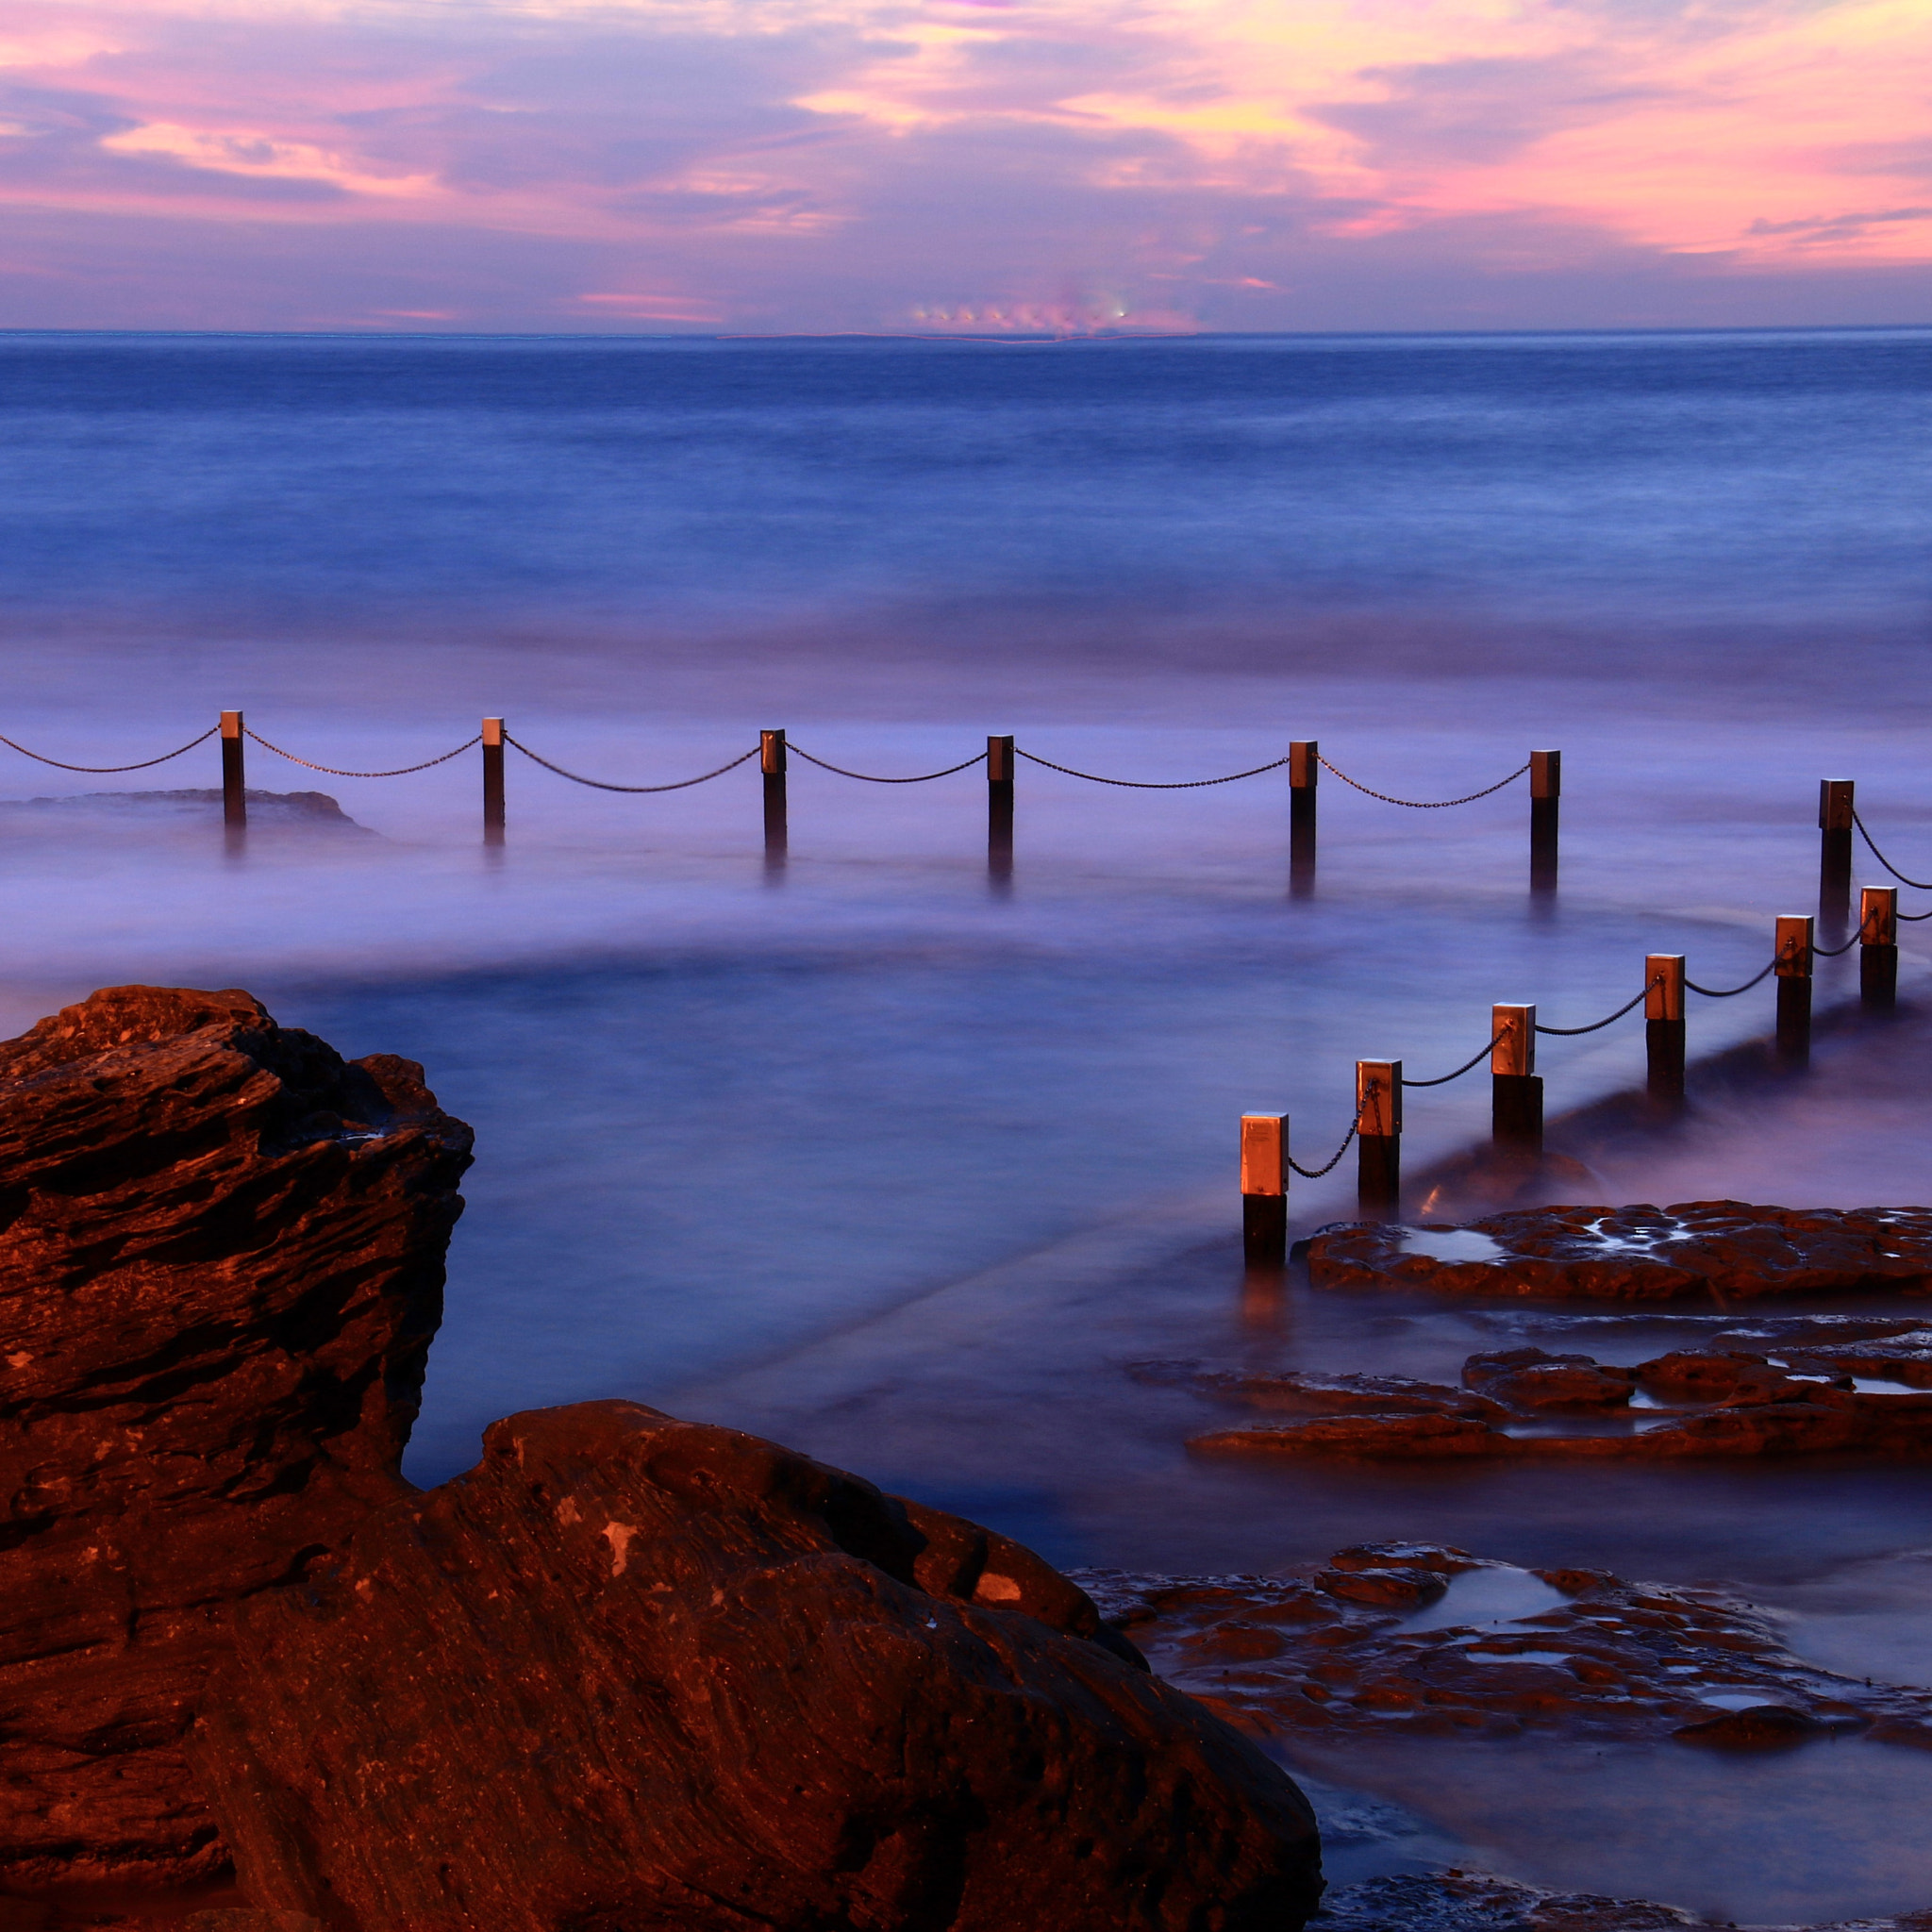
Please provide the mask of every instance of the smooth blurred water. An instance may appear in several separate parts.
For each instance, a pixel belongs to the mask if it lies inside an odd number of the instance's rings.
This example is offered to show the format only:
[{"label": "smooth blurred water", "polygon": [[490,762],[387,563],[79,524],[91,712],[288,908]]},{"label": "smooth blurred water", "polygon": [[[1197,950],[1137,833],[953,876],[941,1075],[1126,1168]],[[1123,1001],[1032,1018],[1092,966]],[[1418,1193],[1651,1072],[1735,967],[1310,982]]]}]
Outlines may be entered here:
[{"label": "smooth blurred water", "polygon": [[[1769,958],[1771,916],[1815,903],[1817,779],[1854,775],[1871,825],[1914,876],[1932,878],[1926,598],[1932,585],[1932,333],[1203,341],[1048,345],[0,337],[0,582],[8,738],[53,757],[105,766],[183,743],[226,705],[303,758],[365,770],[435,757],[497,712],[543,757],[614,783],[661,783],[719,765],[773,725],[835,764],[908,774],[973,757],[991,730],[1077,769],[1141,779],[1198,778],[1275,759],[1300,736],[1376,790],[1441,799],[1493,783],[1540,744],[1565,751],[1562,891],[1529,896],[1523,784],[1453,811],[1402,811],[1324,779],[1318,890],[1290,896],[1284,774],[1179,792],[1106,789],[1023,763],[1013,880],[988,878],[983,775],[872,787],[793,761],[789,866],[764,866],[756,767],[652,798],[577,788],[511,753],[509,846],[494,863],[477,844],[477,754],[395,780],[321,777],[250,745],[253,784],[327,791],[377,837],[261,831],[234,858],[212,824],[149,811],[0,810],[0,1004],[18,1025],[101,983],[242,984],[349,1053],[408,1053],[480,1140],[411,1473],[428,1482],[466,1465],[489,1419],[537,1403],[624,1394],[769,1432],[1012,1529],[1058,1558],[1147,1568],[1272,1569],[1373,1533],[1444,1534],[1495,1555],[1790,1588],[1932,1542],[1922,1484],[1881,1470],[1489,1476],[1203,1471],[1180,1448],[1199,1407],[1125,1381],[1120,1364],[1149,1355],[1453,1374],[1461,1315],[1244,1298],[1233,1246],[1235,1116],[1287,1107],[1305,1164],[1341,1138],[1357,1057],[1400,1056],[1422,1077],[1468,1058],[1504,999],[1572,1026],[1623,1004],[1648,951],[1683,950],[1705,984],[1736,984]],[[1910,1021],[1888,1043],[1835,1047],[1810,1084],[1709,1112],[1693,1135],[1597,1177],[1621,1198],[1754,1195],[1812,1205],[1927,1200],[1922,1042]],[[1627,1082],[1642,1062],[1638,1023],[1541,1047],[1552,1112]],[[87,778],[1,752],[10,796],[214,784],[213,743],[149,773]],[[1411,1166],[1485,1131],[1481,1074],[1407,1098]],[[1770,989],[1692,1009],[1693,1051],[1762,1030]],[[1299,1227],[1349,1212],[1347,1164],[1294,1198]],[[1859,1614],[1896,1633],[1918,1585]],[[1908,990],[1932,957],[1907,936]]]}]

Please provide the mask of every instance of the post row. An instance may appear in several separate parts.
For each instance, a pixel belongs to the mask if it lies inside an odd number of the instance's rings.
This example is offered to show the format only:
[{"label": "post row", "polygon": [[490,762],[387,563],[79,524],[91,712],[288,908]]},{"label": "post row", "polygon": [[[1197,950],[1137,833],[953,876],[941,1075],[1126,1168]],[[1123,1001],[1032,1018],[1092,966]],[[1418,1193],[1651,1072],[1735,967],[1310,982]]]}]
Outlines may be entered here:
[{"label": "post row", "polygon": [[[1544,1123],[1543,1082],[1535,1070],[1537,1008],[1506,1003],[1491,1008],[1491,1137],[1499,1155],[1529,1164],[1542,1155]],[[1391,1219],[1400,1213],[1403,1064],[1400,1060],[1358,1060],[1356,1082],[1357,1191],[1359,1211],[1366,1217]],[[1241,1153],[1244,1254],[1255,1266],[1277,1266],[1285,1259],[1290,1157],[1288,1114],[1248,1114],[1241,1116]],[[1649,955],[1645,959],[1644,999],[1648,1098],[1666,1120],[1682,1113],[1686,1103],[1686,960],[1683,955]],[[1815,938],[1812,915],[1780,915],[1774,928],[1775,1055],[1781,1065],[1795,1072],[1809,1063]],[[1861,891],[1858,932],[1860,1004],[1881,1012],[1895,1007],[1897,977],[1897,888],[1872,888]]]}]

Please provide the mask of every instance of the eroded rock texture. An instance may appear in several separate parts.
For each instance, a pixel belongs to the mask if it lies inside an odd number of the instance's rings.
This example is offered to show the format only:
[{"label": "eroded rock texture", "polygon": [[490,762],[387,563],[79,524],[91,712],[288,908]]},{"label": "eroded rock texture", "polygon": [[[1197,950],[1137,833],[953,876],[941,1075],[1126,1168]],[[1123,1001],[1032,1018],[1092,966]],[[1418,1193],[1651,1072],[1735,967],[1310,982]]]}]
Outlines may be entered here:
[{"label": "eroded rock texture", "polygon": [[235,1659],[211,1687],[195,1746],[244,1885],[258,1906],[316,1916],[335,1932],[1284,1932],[1302,1924],[1320,1890],[1313,1820],[1296,1790],[1255,1747],[1139,1664],[1076,1588],[1015,1544],[757,1439],[617,1402],[522,1414],[491,1426],[475,1470],[366,1520],[339,1568],[243,1607]]},{"label": "eroded rock texture", "polygon": [[415,1414],[426,1348],[440,1318],[444,1254],[472,1137],[438,1108],[415,1063],[382,1055],[349,1064],[313,1035],[279,1027],[248,994],[126,987],[101,991],[0,1047],[0,1892],[76,1884],[182,1885],[220,1871],[225,1857],[180,1749],[209,1666],[226,1650],[232,1607],[338,1547],[355,1521],[403,1492],[396,1465]]},{"label": "eroded rock texture", "polygon": [[1725,1200],[1658,1207],[1550,1207],[1500,1213],[1467,1224],[1462,1232],[1488,1237],[1496,1249],[1492,1258],[1443,1258],[1397,1224],[1349,1224],[1324,1229],[1310,1239],[1306,1253],[1311,1279],[1320,1287],[1400,1287],[1471,1295],[1654,1302],[1718,1292],[1732,1299],[1891,1288],[1924,1293],[1932,1275],[1932,1210],[1924,1208],[1798,1210]]},{"label": "eroded rock texture", "polygon": [[[1081,1573],[1105,1612],[1124,1626],[1164,1676],[1241,1724],[1335,1740],[1410,1736],[1507,1738],[1530,1731],[1579,1739],[1739,1751],[1777,1750],[1834,1737],[1932,1748],[1932,1691],[1835,1674],[1790,1652],[1778,1619],[1724,1592],[1628,1583],[1599,1570],[1523,1571],[1442,1545],[1412,1542],[1359,1545],[1338,1552],[1308,1576],[1169,1578]],[[1458,1593],[1474,1581],[1488,1586],[1457,1621]],[[1520,1616],[1498,1618],[1497,1603],[1519,1596]]]},{"label": "eroded rock texture", "polygon": [[[1711,1925],[1709,1919],[1668,1905],[1589,1894],[1557,1892],[1488,1874],[1453,1873],[1375,1878],[1333,1893],[1324,1909],[1324,1932],[1674,1932],[1674,1928]],[[1932,1932],[1932,1912],[1914,1912],[1897,1917],[1869,1918],[1807,1928],[1793,1926],[1731,1928],[1733,1932]]]},{"label": "eroded rock texture", "polygon": [[1463,1391],[1398,1375],[1233,1373],[1185,1362],[1136,1363],[1128,1372],[1144,1382],[1184,1387],[1215,1401],[1287,1412],[1290,1419],[1197,1434],[1188,1444],[1196,1453],[1391,1460],[1473,1457],[1580,1460],[1688,1460],[1716,1457],[1845,1454],[1904,1459],[1932,1457],[1932,1404],[1923,1330],[1890,1341],[1783,1346],[1779,1357],[1740,1348],[1676,1351],[1635,1366],[1604,1365],[1586,1355],[1524,1347],[1473,1355],[1463,1366]]}]

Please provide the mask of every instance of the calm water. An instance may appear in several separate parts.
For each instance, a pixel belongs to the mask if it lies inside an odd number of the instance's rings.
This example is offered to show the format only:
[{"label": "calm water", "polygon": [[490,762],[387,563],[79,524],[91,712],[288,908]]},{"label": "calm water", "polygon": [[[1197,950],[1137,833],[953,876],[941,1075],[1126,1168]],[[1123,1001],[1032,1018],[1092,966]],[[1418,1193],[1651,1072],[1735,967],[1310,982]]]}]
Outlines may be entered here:
[{"label": "calm water", "polygon": [[[157,809],[0,808],[0,1003],[17,1024],[106,982],[242,983],[345,1050],[410,1053],[480,1141],[411,1474],[429,1482],[469,1463],[480,1424],[518,1406],[620,1393],[769,1432],[1019,1533],[1059,1560],[1174,1570],[1278,1568],[1370,1534],[1436,1533],[1496,1556],[1737,1582],[1789,1605],[1811,1641],[1907,1672],[1930,1602],[1910,1554],[1932,1546],[1924,1479],[1883,1470],[1315,1474],[1191,1466],[1179,1444],[1206,1412],[1119,1373],[1142,1356],[1446,1371],[1489,1331],[1462,1311],[1242,1297],[1231,1242],[1234,1117],[1286,1107],[1306,1165],[1341,1139],[1357,1056],[1443,1073],[1482,1045],[1491,1001],[1534,999],[1557,1025],[1593,1020],[1636,991],[1645,951],[1684,950],[1705,984],[1736,984],[1768,958],[1771,916],[1813,903],[1817,779],[1855,775],[1869,823],[1913,875],[1932,878],[1932,809],[1922,749],[1932,701],[1932,332],[1043,344],[1040,346],[0,337],[0,586],[9,737],[56,758],[106,766],[181,744],[231,705],[270,741],[326,766],[403,766],[461,743],[487,710],[550,759],[615,783],[661,783],[719,765],[774,725],[833,763],[893,774],[954,764],[1000,730],[1058,763],[1135,779],[1196,778],[1264,762],[1307,736],[1364,784],[1426,800],[1477,790],[1544,744],[1565,751],[1563,891],[1530,901],[1522,785],[1455,811],[1401,811],[1324,779],[1319,890],[1289,896],[1283,775],[1171,793],[1105,789],[1023,765],[1011,890],[988,881],[982,775],[874,787],[793,764],[790,866],[762,865],[755,767],[655,798],[580,789],[511,754],[511,844],[497,865],[476,848],[476,754],[396,780],[322,778],[250,746],[254,784],[328,790],[374,837],[261,833],[233,860],[207,824]],[[1909,1022],[1890,1042],[1834,1046],[1812,1084],[1753,1102],[1598,1176],[1613,1198],[1926,1201],[1927,1049]],[[1764,1916],[1762,1844],[1809,1833],[1793,1914],[1932,1905],[1932,1852],[1876,1864],[1843,1849],[1802,1756],[1701,1807],[1674,1897]],[[1603,1779],[1625,1848],[1571,1843],[1562,1882],[1626,1887],[1649,1794],[1712,1776],[1665,1760]],[[1575,1789],[1509,1837],[1473,1762],[1437,1822],[1532,1874]],[[1614,1088],[1641,1064],[1639,1026],[1541,1046],[1552,1110]],[[7,752],[6,797],[214,783],[212,744],[145,774],[86,778]],[[1482,1130],[1481,1076],[1408,1097],[1412,1163]],[[1760,1030],[1764,992],[1692,1012],[1698,1049]],[[1348,1211],[1341,1174],[1296,1196],[1302,1226]],[[1363,1781],[1409,1799],[1435,1772],[1363,1765]]]}]

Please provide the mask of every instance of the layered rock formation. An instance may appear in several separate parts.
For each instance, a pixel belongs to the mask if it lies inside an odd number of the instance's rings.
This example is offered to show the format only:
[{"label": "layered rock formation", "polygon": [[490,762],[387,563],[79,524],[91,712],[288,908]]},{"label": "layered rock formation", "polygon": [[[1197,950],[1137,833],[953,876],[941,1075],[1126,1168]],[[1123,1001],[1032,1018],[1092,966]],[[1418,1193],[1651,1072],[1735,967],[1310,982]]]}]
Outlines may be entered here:
[{"label": "layered rock formation", "polygon": [[[1409,1736],[1505,1738],[1536,1731],[1576,1739],[1750,1751],[1784,1748],[1838,1736],[1932,1749],[1932,1690],[1837,1675],[1791,1653],[1779,1621],[1725,1593],[1632,1583],[1593,1569],[1521,1571],[1445,1546],[1419,1542],[1361,1545],[1338,1552],[1310,1575],[1164,1578],[1083,1572],[1085,1584],[1167,1678],[1262,1734],[1274,1731],[1336,1740]],[[1458,1579],[1481,1577],[1487,1590],[1459,1623],[1455,1613]],[[1521,1616],[1498,1618],[1499,1597],[1521,1597]]]},{"label": "layered rock formation", "polygon": [[468,1128],[441,1112],[414,1063],[382,1055],[349,1064],[313,1035],[278,1026],[250,995],[124,987],[99,992],[0,1047],[0,1891],[92,1883],[175,1886],[218,1874],[226,1857],[180,1749],[210,1665],[226,1652],[233,1607],[333,1554],[356,1521],[407,1491],[396,1474],[441,1309],[443,1259],[471,1142]]},{"label": "layered rock formation", "polygon": [[[1322,1230],[1305,1245],[1310,1277],[1317,1287],[1400,1287],[1481,1297],[1501,1296],[1654,1302],[1720,1293],[1729,1299],[1891,1289],[1925,1292],[1932,1282],[1932,1208],[1799,1210],[1719,1200],[1657,1207],[1548,1207],[1496,1214],[1457,1227],[1407,1228],[1392,1224],[1348,1224]],[[1451,1244],[1430,1237],[1464,1236]],[[1471,1256],[1487,1241],[1490,1254]]]},{"label": "layered rock formation", "polygon": [[0,1047],[0,1932],[175,1925],[222,1932],[711,1932],[834,1925],[898,1932],[1051,1924],[1069,1932],[1292,1932],[1320,1893],[1314,1823],[1294,1786],[1244,1739],[1155,1678],[1077,1588],[1008,1540],[758,1441],[616,1402],[522,1416],[492,1428],[477,1471],[423,1495],[397,1474],[433,1332],[470,1133],[438,1109],[413,1064],[381,1056],[349,1064],[312,1036],[279,1027],[249,995],[123,988],[100,993]]},{"label": "layered rock formation", "polygon": [[1074,1587],[1015,1544],[756,1439],[620,1402],[520,1415],[491,1427],[475,1471],[369,1518],[334,1570],[244,1607],[236,1657],[211,1690],[195,1748],[245,1884],[258,1902],[348,1932],[741,1932],[775,1927],[1092,1932],[1283,1932],[1303,1923],[1320,1890],[1313,1821],[1291,1783],[1246,1741],[1144,1671]]},{"label": "layered rock formation", "polygon": [[[1607,1365],[1578,1353],[1551,1354],[1534,1346],[1475,1354],[1464,1363],[1462,1389],[1396,1375],[1227,1373],[1186,1363],[1145,1363],[1129,1370],[1143,1381],[1184,1387],[1215,1400],[1290,1412],[1292,1419],[1202,1433],[1188,1443],[1194,1452],[1401,1459],[1465,1457],[1650,1460],[1835,1453],[1904,1458],[1932,1456],[1932,1392],[1922,1392],[1929,1365],[1916,1332],[1910,1341],[1823,1344],[1807,1352],[1787,1345],[1778,1357],[1742,1348],[1679,1350],[1634,1366]],[[1860,1374],[1878,1371],[1861,1389]]]},{"label": "layered rock formation", "polygon": [[[1553,1891],[1482,1874],[1452,1872],[1431,1875],[1378,1877],[1332,1893],[1324,1904],[1323,1924],[1328,1932],[1675,1932],[1675,1928],[1711,1925],[1707,1917],[1653,1901]],[[1913,1912],[1816,1926],[1728,1927],[1728,1932],[1932,1932],[1932,1912]]]}]

